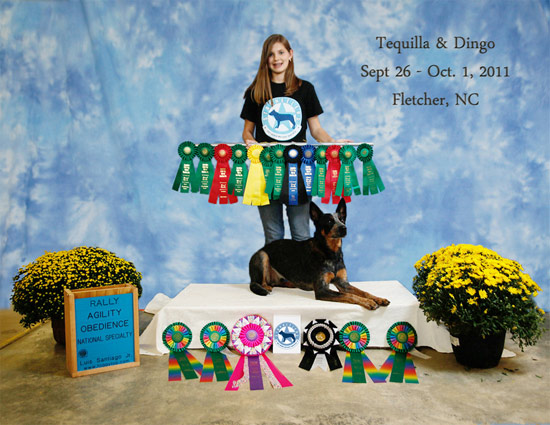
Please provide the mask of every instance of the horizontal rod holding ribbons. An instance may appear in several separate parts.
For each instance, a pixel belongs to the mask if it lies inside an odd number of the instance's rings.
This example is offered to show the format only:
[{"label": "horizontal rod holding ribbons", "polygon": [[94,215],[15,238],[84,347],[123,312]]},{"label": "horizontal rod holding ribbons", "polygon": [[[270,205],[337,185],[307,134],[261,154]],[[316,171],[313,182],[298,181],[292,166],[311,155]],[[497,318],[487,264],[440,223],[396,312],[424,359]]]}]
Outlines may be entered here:
[{"label": "horizontal rod holding ribbons", "polygon": [[[282,142],[278,143],[274,142],[273,143],[266,142],[256,143],[252,145],[271,146],[276,144],[285,146],[292,145],[302,146],[311,145],[318,145],[329,146],[333,145],[342,146],[358,146],[365,143],[371,146],[375,146],[372,143],[360,142],[344,143],[346,142],[322,143],[310,143],[298,142],[294,143],[290,142]],[[238,143],[214,142],[213,141],[212,145],[225,144],[229,146],[242,145],[246,144],[244,142]]]}]

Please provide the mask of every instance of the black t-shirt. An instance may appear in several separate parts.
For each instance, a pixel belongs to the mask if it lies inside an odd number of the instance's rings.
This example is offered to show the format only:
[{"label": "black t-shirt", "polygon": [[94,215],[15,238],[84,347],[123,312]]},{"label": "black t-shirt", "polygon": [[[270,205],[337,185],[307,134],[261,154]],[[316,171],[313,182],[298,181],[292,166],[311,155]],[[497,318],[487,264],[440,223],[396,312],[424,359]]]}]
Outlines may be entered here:
[{"label": "black t-shirt", "polygon": [[268,100],[265,105],[259,105],[251,98],[251,91],[247,92],[240,117],[255,123],[255,139],[259,142],[301,142],[306,141],[307,119],[321,114],[323,110],[318,99],[313,85],[303,79],[300,88],[290,96],[285,96],[286,83],[271,83],[273,102]]}]

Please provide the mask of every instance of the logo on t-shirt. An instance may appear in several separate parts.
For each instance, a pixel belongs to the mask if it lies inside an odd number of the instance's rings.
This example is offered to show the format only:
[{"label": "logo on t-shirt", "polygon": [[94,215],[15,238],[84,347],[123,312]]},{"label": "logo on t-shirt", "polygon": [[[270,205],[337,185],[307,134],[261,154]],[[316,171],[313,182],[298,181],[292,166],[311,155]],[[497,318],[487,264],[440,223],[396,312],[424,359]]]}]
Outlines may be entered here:
[{"label": "logo on t-shirt", "polygon": [[294,99],[287,97],[278,97],[273,99],[273,106],[269,100],[264,106],[262,110],[262,123],[264,132],[270,137],[276,140],[285,141],[291,139],[299,133],[301,129],[302,117],[302,111],[298,102]]}]

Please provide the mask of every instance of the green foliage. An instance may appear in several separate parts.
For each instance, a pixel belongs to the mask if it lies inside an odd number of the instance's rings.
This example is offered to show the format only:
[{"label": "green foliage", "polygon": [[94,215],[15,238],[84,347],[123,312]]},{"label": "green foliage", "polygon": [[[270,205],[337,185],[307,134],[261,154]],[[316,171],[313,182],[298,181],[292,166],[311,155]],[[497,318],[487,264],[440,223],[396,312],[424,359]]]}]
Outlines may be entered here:
[{"label": "green foliage", "polygon": [[64,318],[64,288],[77,289],[120,284],[131,284],[137,287],[139,297],[142,292],[141,282],[142,276],[136,269],[134,264],[118,257],[113,253],[100,248],[78,247],[67,251],[47,252],[31,263],[20,268],[17,274],[13,277],[14,285],[11,299],[15,311],[23,316],[21,322],[26,328],[35,323],[44,321],[50,318]]}]

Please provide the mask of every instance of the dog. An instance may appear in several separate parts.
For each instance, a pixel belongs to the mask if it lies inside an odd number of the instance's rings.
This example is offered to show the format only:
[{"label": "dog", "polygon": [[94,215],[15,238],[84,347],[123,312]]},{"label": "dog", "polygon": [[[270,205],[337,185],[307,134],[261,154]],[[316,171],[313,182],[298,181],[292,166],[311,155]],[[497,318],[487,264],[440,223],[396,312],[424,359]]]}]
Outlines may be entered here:
[{"label": "dog", "polygon": [[279,335],[282,337],[282,341],[279,342],[284,343],[289,339],[291,340],[291,343],[294,343],[296,339],[294,334],[292,333],[288,333],[283,331],[279,331]]},{"label": "dog", "polygon": [[[386,299],[374,296],[353,286],[349,283],[343,258],[342,245],[342,238],[346,237],[347,229],[345,224],[347,212],[345,201],[342,197],[334,214],[323,213],[315,203],[310,202],[310,216],[315,226],[315,232],[313,237],[305,241],[299,241],[283,239],[269,243],[252,255],[249,264],[250,288],[253,293],[264,296],[269,294],[273,287],[299,288],[303,290],[314,291],[316,300],[341,302],[359,305],[369,310],[374,310],[381,306],[386,306],[391,303]],[[338,291],[329,288],[329,284],[334,284]]]},{"label": "dog", "polygon": [[276,120],[277,122],[277,126],[276,124],[275,128],[278,128],[281,122],[286,121],[290,121],[292,125],[292,128],[295,128],[296,124],[295,123],[294,116],[291,114],[281,114],[274,110],[269,111],[269,115],[273,116]]}]

